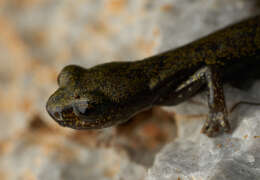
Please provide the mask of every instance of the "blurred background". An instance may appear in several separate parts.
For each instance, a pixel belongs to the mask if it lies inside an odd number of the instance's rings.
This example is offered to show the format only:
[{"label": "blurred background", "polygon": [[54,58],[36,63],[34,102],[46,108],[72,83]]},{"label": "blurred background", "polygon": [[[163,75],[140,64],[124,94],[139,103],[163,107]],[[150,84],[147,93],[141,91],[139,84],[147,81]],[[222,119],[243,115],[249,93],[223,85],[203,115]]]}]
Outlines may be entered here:
[{"label": "blurred background", "polygon": [[172,141],[179,136],[178,125],[178,116],[174,112],[159,108],[155,108],[139,114],[129,122],[121,126],[95,131],[78,131],[60,127],[50,118],[45,109],[45,104],[49,96],[54,92],[57,87],[56,79],[59,72],[63,67],[69,64],[77,64],[87,68],[100,63],[115,61],[131,61],[144,58],[169,49],[177,47],[239,20],[259,13],[260,8],[258,0],[151,0],[63,0],[0,0],[0,180],[14,179],[29,180],[69,179],[112,180],[140,180],[145,179],[147,169],[152,166],[154,156],[167,142]]}]

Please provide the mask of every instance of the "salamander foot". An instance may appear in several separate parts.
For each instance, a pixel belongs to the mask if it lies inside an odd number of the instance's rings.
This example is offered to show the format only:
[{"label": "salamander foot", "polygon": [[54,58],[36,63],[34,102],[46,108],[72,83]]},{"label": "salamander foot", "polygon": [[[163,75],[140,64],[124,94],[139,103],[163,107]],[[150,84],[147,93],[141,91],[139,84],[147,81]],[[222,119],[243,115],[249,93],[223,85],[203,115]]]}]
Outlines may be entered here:
[{"label": "salamander foot", "polygon": [[201,131],[203,133],[210,137],[216,136],[218,134],[223,131],[226,132],[230,132],[231,130],[230,125],[227,119],[227,114],[223,112],[212,112],[214,113],[209,113],[208,117]]}]

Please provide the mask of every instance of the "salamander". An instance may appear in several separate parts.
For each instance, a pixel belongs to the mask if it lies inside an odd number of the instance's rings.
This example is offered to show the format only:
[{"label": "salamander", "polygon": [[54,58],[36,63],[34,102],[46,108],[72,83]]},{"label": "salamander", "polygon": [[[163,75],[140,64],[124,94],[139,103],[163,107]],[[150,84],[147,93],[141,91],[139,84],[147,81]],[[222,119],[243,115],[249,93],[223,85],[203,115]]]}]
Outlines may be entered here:
[{"label": "salamander", "polygon": [[208,103],[209,111],[208,116],[202,128],[202,132],[210,137],[215,136],[221,132],[230,132],[231,128],[228,119],[228,112],[226,106],[223,87],[224,82],[242,81],[246,74],[253,74],[250,72],[258,72],[260,68],[260,15],[258,15],[229,26],[183,46],[141,60],[133,61],[112,62],[102,64],[86,69],[77,65],[68,65],[62,69],[58,77],[58,82],[59,88],[49,97],[46,107],[48,113],[59,125],[76,129],[94,129],[105,128],[125,122],[138,113],[154,106],[171,106],[176,105],[184,101],[205,89],[208,95]]}]

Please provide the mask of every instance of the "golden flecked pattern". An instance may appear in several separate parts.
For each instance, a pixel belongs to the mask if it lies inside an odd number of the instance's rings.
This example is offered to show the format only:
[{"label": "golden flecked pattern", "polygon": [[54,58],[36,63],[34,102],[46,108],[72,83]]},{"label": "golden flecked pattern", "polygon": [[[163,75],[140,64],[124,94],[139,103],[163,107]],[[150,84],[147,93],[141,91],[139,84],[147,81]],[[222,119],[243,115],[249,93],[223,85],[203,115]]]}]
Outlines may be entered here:
[{"label": "golden flecked pattern", "polygon": [[[225,28],[212,34],[179,48],[172,50],[141,60],[133,62],[115,62],[103,64],[87,69],[74,65],[67,66],[63,69],[58,78],[59,89],[50,97],[47,103],[46,108],[49,114],[61,125],[77,129],[93,129],[102,128],[118,124],[126,121],[137,113],[155,105],[163,105],[176,104],[181,102],[197,92],[204,82],[197,82],[200,78],[195,74],[202,68],[211,65],[215,65],[231,70],[234,64],[246,62],[247,57],[260,57],[260,16],[256,16]],[[189,90],[183,94],[175,94],[178,87],[182,87],[184,82],[184,87],[188,84],[195,84]],[[84,105],[79,107],[79,102]],[[169,104],[169,100],[174,101]],[[224,104],[222,101],[218,103]],[[254,62],[259,65],[257,61]],[[217,98],[216,100],[222,100]]]}]

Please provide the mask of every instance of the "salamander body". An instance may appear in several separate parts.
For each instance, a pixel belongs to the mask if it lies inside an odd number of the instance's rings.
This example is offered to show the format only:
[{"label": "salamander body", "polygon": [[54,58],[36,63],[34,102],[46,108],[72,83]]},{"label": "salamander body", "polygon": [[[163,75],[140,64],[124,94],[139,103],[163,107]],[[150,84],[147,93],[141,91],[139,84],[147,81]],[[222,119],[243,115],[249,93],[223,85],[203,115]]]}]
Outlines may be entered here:
[{"label": "salamander body", "polygon": [[225,28],[191,43],[175,49],[141,60],[130,62],[114,62],[98,65],[88,69],[75,65],[69,65],[64,68],[59,75],[58,80],[59,88],[52,94],[47,103],[46,108],[51,117],[62,126],[78,129],[94,129],[103,128],[122,123],[128,120],[139,112],[151,107],[160,105],[165,106],[169,106],[178,104],[198,93],[202,89],[206,87],[208,94],[209,115],[201,131],[209,136],[213,136],[222,130],[226,131],[230,131],[230,127],[223,92],[223,82],[231,82],[244,77],[242,75],[245,70],[250,71],[256,70],[260,68],[260,16],[256,16]]}]

